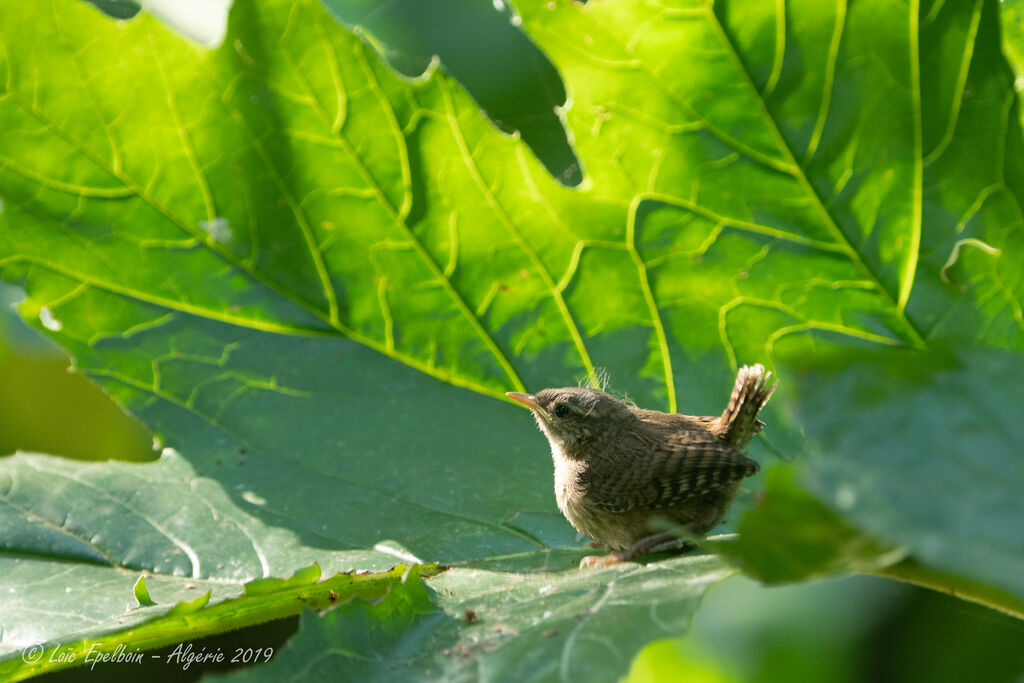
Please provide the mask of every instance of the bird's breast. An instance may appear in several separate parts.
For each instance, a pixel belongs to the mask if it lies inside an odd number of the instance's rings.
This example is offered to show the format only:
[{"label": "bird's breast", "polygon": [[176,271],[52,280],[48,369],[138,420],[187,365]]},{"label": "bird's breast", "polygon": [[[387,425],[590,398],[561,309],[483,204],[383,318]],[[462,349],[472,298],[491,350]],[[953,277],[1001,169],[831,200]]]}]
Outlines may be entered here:
[{"label": "bird's breast", "polygon": [[567,457],[558,443],[552,443],[552,457],[554,465],[554,489],[559,509],[570,522],[576,525],[574,518],[578,516],[579,508],[582,503],[584,492],[581,487],[580,476],[584,467],[582,462]]},{"label": "bird's breast", "polygon": [[568,521],[581,533],[604,544],[614,550],[622,550],[629,547],[646,534],[646,523],[633,519],[636,515],[611,513],[594,508],[588,494],[586,482],[588,463],[567,457],[557,447],[552,446],[555,469],[555,493],[559,509]]}]

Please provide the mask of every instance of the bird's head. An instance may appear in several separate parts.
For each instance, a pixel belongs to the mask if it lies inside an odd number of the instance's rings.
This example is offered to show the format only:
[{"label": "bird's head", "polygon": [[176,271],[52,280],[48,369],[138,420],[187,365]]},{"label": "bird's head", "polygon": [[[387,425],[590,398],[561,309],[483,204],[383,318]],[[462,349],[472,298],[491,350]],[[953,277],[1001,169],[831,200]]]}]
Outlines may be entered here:
[{"label": "bird's head", "polygon": [[539,426],[551,443],[569,457],[575,458],[584,457],[590,444],[617,430],[624,424],[636,419],[629,407],[605,392],[583,387],[547,388],[535,394],[508,392],[506,395],[531,409]]}]

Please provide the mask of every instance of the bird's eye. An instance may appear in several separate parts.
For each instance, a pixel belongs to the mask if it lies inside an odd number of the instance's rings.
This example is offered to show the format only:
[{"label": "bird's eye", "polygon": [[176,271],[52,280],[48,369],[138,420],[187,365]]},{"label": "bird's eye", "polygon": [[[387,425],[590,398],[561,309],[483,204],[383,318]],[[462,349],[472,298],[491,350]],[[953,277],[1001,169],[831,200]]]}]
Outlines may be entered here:
[{"label": "bird's eye", "polygon": [[554,409],[554,413],[556,417],[566,417],[570,413],[570,409],[563,403],[557,405]]}]

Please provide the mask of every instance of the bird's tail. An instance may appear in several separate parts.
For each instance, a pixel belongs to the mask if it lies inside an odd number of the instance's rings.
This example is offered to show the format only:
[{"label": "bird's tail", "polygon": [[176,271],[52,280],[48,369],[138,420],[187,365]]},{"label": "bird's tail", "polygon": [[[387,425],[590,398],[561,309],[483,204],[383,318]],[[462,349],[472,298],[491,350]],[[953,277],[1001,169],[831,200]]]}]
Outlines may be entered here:
[{"label": "bird's tail", "polygon": [[761,431],[764,424],[758,419],[758,415],[775,390],[777,383],[767,384],[771,374],[760,363],[752,366],[744,366],[739,370],[728,405],[719,419],[715,431],[717,435],[739,449],[746,445],[754,435]]}]

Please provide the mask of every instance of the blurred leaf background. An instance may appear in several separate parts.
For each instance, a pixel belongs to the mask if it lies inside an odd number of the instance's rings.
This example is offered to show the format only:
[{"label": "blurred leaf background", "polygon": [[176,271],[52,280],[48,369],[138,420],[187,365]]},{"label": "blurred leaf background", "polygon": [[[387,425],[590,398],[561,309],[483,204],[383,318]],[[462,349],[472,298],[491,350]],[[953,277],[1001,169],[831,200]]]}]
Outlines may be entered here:
[{"label": "blurred leaf background", "polygon": [[[1024,640],[1024,626],[1008,617],[934,593],[872,578],[858,577],[784,588],[766,588],[738,576],[711,589],[686,640],[652,644],[635,660],[632,680],[679,680],[679,666],[690,672],[691,680],[965,680],[1018,680],[1024,668],[1024,657],[1014,645]],[[551,107],[565,98],[556,74],[532,60],[529,50],[516,51],[516,39],[506,32],[507,19],[484,3],[458,2],[438,3],[425,12],[423,3],[391,3],[385,11],[370,3],[326,3],[342,21],[367,27],[396,68],[414,76],[436,52],[501,128],[520,131],[551,172],[569,185],[579,181],[580,174]],[[3,284],[4,315],[0,320],[0,453],[29,450],[92,460],[153,458],[148,433],[134,420],[124,415],[98,388],[68,370],[68,359],[52,344],[24,326],[7,305],[19,297],[16,289]],[[1004,17],[1014,16],[1016,3],[1005,3]],[[522,103],[549,103],[523,110]],[[483,54],[502,63],[482,61]],[[493,25],[495,34],[479,29]],[[501,50],[481,49],[500,44]],[[495,77],[498,72],[516,76]]]}]

